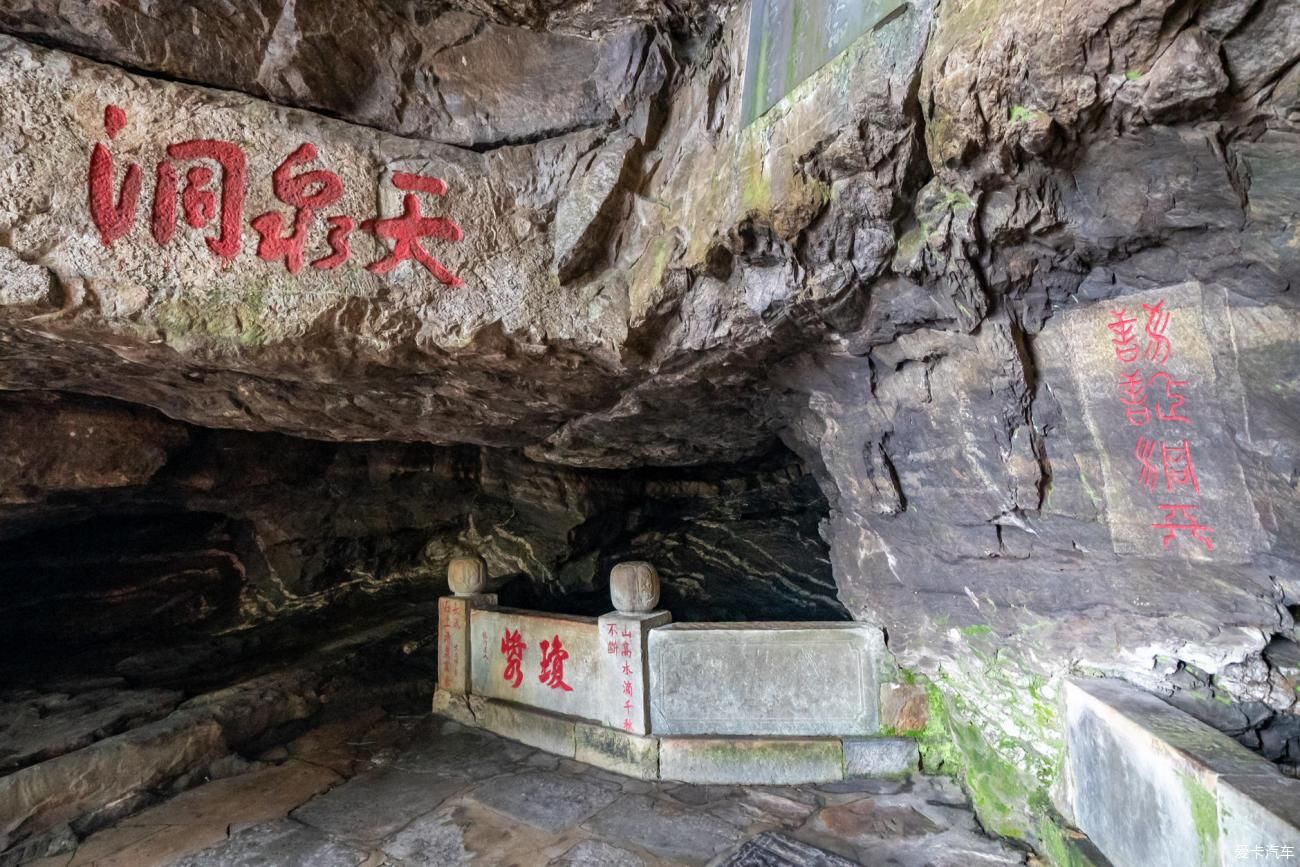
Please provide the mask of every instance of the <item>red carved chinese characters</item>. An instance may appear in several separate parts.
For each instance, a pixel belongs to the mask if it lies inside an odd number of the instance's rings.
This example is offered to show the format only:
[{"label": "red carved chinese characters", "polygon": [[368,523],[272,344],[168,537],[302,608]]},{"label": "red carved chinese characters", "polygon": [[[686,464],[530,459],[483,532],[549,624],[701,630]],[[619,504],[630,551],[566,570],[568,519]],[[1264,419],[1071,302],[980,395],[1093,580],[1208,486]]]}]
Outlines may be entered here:
[{"label": "red carved chinese characters", "polygon": [[[311,268],[322,270],[336,269],[351,259],[351,236],[358,227],[393,245],[387,254],[364,266],[370,273],[386,274],[408,259],[417,262],[445,286],[456,287],[464,283],[430,252],[429,242],[460,242],[464,233],[453,219],[423,215],[420,196],[446,196],[447,184],[439,178],[395,171],[391,182],[404,193],[400,216],[359,219],[345,213],[324,214],[326,209],[344,199],[343,178],[329,169],[309,167],[320,156],[315,145],[303,142],[271,172],[271,189],[276,198],[293,209],[291,215],[269,209],[248,221],[257,236],[256,255],[267,262],[282,262],[291,274],[299,273],[312,250]],[[166,145],[166,157],[156,162],[149,230],[157,245],[168,246],[175,237],[180,217],[190,229],[202,230],[215,225],[215,232],[204,239],[211,252],[226,263],[240,253],[249,171],[245,151],[236,143],[211,139],[196,139]],[[95,142],[91,149],[87,188],[90,217],[105,247],[130,234],[135,224],[144,173],[136,162],[126,165],[118,181],[113,153],[104,142]],[[128,123],[125,111],[111,104],[104,109],[103,125],[108,140],[113,141]],[[323,242],[311,238],[319,217],[326,226]]]},{"label": "red carved chinese characters", "polygon": [[332,216],[326,219],[330,228],[327,233],[326,239],[332,253],[317,259],[311,263],[314,268],[325,270],[333,269],[347,260],[350,255],[348,240],[349,235],[356,225],[352,218],[345,216]]},{"label": "red carved chinese characters", "polygon": [[454,287],[462,285],[462,281],[450,272],[422,246],[421,238],[429,238],[458,243],[463,237],[460,227],[449,219],[438,217],[423,217],[416,191],[439,196],[445,195],[447,187],[441,179],[399,172],[393,174],[393,183],[399,189],[408,191],[403,198],[403,214],[398,217],[383,219],[376,218],[364,221],[360,226],[381,238],[394,241],[393,249],[387,257],[367,265],[366,269],[374,273],[386,273],[407,259],[414,259],[421,264],[443,284]]},{"label": "red carved chinese characters", "polygon": [[1164,300],[1160,299],[1155,305],[1142,304],[1142,309],[1147,315],[1145,330],[1148,338],[1145,356],[1147,360],[1162,366],[1169,360],[1172,350],[1169,339],[1163,335],[1170,322],[1171,312],[1163,310]]},{"label": "red carved chinese characters", "polygon": [[1199,485],[1194,471],[1189,444],[1185,439],[1181,444],[1171,448],[1165,443],[1161,443],[1162,455],[1162,466],[1166,482],[1166,491],[1171,492],[1177,487],[1191,487],[1196,494],[1200,492]]},{"label": "red carved chinese characters", "polygon": [[[288,272],[296,273],[301,269],[308,235],[316,212],[339,200],[343,193],[343,183],[336,173],[318,169],[292,174],[293,168],[314,161],[317,157],[316,147],[305,142],[284,160],[274,171],[272,177],[274,193],[279,200],[295,208],[292,233],[284,237],[282,215],[272,210],[252,218],[251,225],[259,235],[257,255],[268,262],[284,259]],[[334,268],[348,258],[347,233],[354,227],[348,217],[333,217],[346,222],[334,224],[343,234],[331,231],[329,239],[333,253],[312,262],[314,268]]]},{"label": "red carved chinese characters", "polygon": [[1180,531],[1186,531],[1192,539],[1202,542],[1207,550],[1212,551],[1214,547],[1207,535],[1213,531],[1211,527],[1201,524],[1192,513],[1196,506],[1185,504],[1160,504],[1159,508],[1166,511],[1164,521],[1152,524],[1153,528],[1166,530],[1162,539],[1163,547],[1168,548],[1171,541],[1175,539]]},{"label": "red carved chinese characters", "polygon": [[[1153,492],[1163,476],[1166,491],[1171,492],[1177,487],[1191,487],[1196,494],[1200,492],[1192,461],[1189,442],[1185,440],[1178,444],[1171,446],[1167,443],[1139,437],[1135,454],[1139,463],[1138,484]],[[1154,454],[1158,444],[1160,451],[1159,461],[1154,460]]]},{"label": "red carved chinese characters", "polygon": [[[1189,383],[1164,370],[1158,370],[1146,378],[1139,367],[1121,371],[1119,381],[1119,401],[1129,426],[1144,427],[1152,422],[1192,424],[1184,409],[1186,398],[1182,391]],[[1138,319],[1122,308],[1109,311],[1107,327],[1117,360],[1123,365],[1132,365],[1141,359],[1162,368],[1174,358],[1174,347],[1168,334],[1174,312],[1165,308],[1165,299],[1158,299],[1153,303],[1142,303],[1145,346],[1140,344],[1134,329]],[[1164,494],[1200,494],[1200,487],[1193,461],[1191,442],[1185,438],[1178,441],[1160,440],[1154,437],[1138,436],[1135,449],[1138,487],[1154,495],[1162,481]],[[1160,504],[1164,519],[1152,523],[1151,527],[1163,531],[1161,548],[1167,548],[1183,532],[1189,538],[1202,543],[1207,551],[1214,550],[1209,535],[1214,529],[1196,519],[1194,512],[1199,506],[1194,503]]]},{"label": "red carved chinese characters", "polygon": [[633,731],[636,725],[633,721],[636,684],[630,659],[633,655],[632,646],[634,636],[631,630],[624,627],[620,633],[614,623],[608,623],[607,628],[607,636],[614,640],[607,641],[607,654],[611,656],[617,673],[621,675],[621,690],[619,694],[622,703],[615,717],[622,716],[621,727],[627,731]]},{"label": "red carved chinese characters", "polygon": [[1184,397],[1180,393],[1173,391],[1173,387],[1182,387],[1187,385],[1186,380],[1175,380],[1167,373],[1162,371],[1153,375],[1148,382],[1149,386],[1154,387],[1158,380],[1163,380],[1164,393],[1163,400],[1157,397],[1156,406],[1156,417],[1162,421],[1177,421],[1191,424],[1190,420],[1177,412],[1184,405]]},{"label": "red carved chinese characters", "polygon": [[630,732],[633,728],[633,723],[631,717],[633,707],[632,700],[634,696],[633,683],[630,665],[626,660],[632,656],[631,648],[632,632],[625,627],[620,634],[623,640],[621,656],[624,660],[622,667],[622,672],[625,679],[623,683],[623,694],[626,698],[624,708],[625,717],[623,721],[623,729]]},{"label": "red carved chinese characters", "polygon": [[1157,441],[1139,437],[1135,453],[1140,465],[1138,484],[1153,492],[1160,479],[1160,466],[1151,459],[1157,445]]},{"label": "red carved chinese characters", "polygon": [[1126,416],[1129,424],[1133,426],[1144,426],[1150,419],[1150,413],[1146,405],[1145,384],[1139,371],[1133,371],[1122,378],[1120,382],[1121,390],[1121,402],[1125,407]]},{"label": "red carved chinese characters", "polygon": [[519,631],[506,628],[500,644],[501,653],[505,655],[507,662],[503,675],[503,679],[511,683],[512,688],[518,689],[522,682],[523,676],[521,663],[526,646]]},{"label": "red carved chinese characters", "polygon": [[443,598],[439,602],[439,621],[442,632],[441,649],[439,653],[441,665],[440,683],[445,687],[453,683],[456,669],[459,662],[455,640],[455,632],[463,627],[460,607],[455,601]]},{"label": "red carved chinese characters", "polygon": [[[205,228],[219,214],[218,235],[204,239],[210,250],[222,259],[231,259],[240,251],[243,207],[246,189],[246,161],[242,149],[230,142],[202,139],[167,145],[167,155],[176,160],[208,159],[216,162],[221,169],[219,206],[216,193],[209,187],[215,175],[207,166],[194,166],[187,171],[181,201],[186,223],[193,228]],[[153,215],[154,237],[164,244],[170,239],[175,226],[174,169],[159,166],[158,173],[160,181],[156,188]]]},{"label": "red carved chinese characters", "polygon": [[[127,167],[116,202],[114,198],[114,162],[110,151],[101,142],[96,142],[92,150],[88,181],[89,205],[92,219],[100,235],[103,245],[107,247],[127,233],[134,223],[141,182],[141,171],[136,163]],[[105,110],[104,126],[109,139],[113,140],[126,124],[126,114],[118,106],[108,105]]]},{"label": "red carved chinese characters", "polygon": [[550,642],[543,640],[540,645],[542,650],[541,672],[538,680],[553,689],[561,689],[565,691],[572,691],[572,687],[564,682],[564,661],[570,656],[564,648],[557,634],[553,636]]},{"label": "red carved chinese characters", "polygon": [[1131,363],[1139,358],[1140,350],[1133,335],[1136,318],[1128,315],[1123,308],[1111,311],[1111,321],[1107,327],[1113,334],[1111,342],[1117,358],[1123,363]]}]

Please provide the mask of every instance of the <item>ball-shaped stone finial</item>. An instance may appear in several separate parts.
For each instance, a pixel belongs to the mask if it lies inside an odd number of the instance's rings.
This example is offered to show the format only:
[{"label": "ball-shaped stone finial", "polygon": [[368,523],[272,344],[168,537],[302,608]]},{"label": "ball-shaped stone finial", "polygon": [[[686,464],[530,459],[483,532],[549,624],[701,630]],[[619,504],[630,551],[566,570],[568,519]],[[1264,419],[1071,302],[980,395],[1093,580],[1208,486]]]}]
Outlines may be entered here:
[{"label": "ball-shaped stone finial", "polygon": [[487,570],[485,562],[482,558],[475,556],[455,557],[449,562],[447,575],[450,588],[456,596],[466,596],[481,593],[485,590],[487,583]]},{"label": "ball-shaped stone finial", "polygon": [[613,568],[610,575],[611,600],[616,610],[622,613],[647,613],[653,611],[659,602],[660,594],[660,575],[651,563],[639,561],[631,561],[617,564]]}]

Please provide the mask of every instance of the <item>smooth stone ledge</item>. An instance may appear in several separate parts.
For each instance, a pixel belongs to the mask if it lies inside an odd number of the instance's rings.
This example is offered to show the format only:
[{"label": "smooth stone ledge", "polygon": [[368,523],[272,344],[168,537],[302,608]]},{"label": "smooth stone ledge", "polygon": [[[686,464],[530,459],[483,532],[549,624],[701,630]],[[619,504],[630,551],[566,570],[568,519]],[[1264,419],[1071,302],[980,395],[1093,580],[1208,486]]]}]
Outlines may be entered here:
[{"label": "smooth stone ledge", "polygon": [[480,726],[491,732],[553,754],[574,759],[576,750],[576,720],[489,699],[484,701],[482,710],[478,717]]},{"label": "smooth stone ledge", "polygon": [[661,779],[692,783],[716,784],[789,785],[832,782],[844,780],[844,748],[839,738],[750,738],[662,737],[659,749]]},{"label": "smooth stone ledge", "polygon": [[433,713],[463,724],[484,729],[542,750],[636,779],[711,784],[791,785],[836,782],[848,779],[905,777],[917,772],[919,756],[916,741],[899,737],[836,738],[820,737],[666,737],[644,736],[590,722],[471,695],[462,697],[439,689],[433,700]]},{"label": "smooth stone ledge", "polygon": [[580,723],[576,725],[576,749],[574,758],[578,761],[620,774],[643,780],[659,780],[659,738],[642,736],[603,726]]},{"label": "smooth stone ledge", "polygon": [[[1202,867],[1242,863],[1243,853],[1290,851],[1300,855],[1300,781],[1283,775],[1271,763],[1155,696],[1117,680],[1078,679],[1065,684],[1067,780],[1064,796],[1073,821],[1117,867]],[[1158,817],[1160,833],[1154,833],[1153,817]]]}]

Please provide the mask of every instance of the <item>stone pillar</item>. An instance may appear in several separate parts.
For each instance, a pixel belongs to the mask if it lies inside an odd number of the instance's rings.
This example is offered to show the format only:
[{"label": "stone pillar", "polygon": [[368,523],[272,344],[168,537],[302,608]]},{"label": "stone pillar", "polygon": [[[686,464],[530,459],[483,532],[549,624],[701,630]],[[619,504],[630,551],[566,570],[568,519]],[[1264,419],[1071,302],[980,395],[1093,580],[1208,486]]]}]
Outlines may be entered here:
[{"label": "stone pillar", "polygon": [[455,595],[439,599],[438,688],[453,694],[464,695],[470,692],[471,637],[470,628],[470,609],[495,606],[498,596],[481,592],[486,586],[486,566],[480,558],[454,558],[448,566],[448,581]]},{"label": "stone pillar", "polygon": [[599,649],[605,668],[605,698],[602,709],[602,722],[618,730],[634,734],[646,734],[649,730],[649,704],[648,637],[651,629],[671,623],[670,612],[652,610],[659,600],[660,578],[650,563],[631,562],[617,564],[611,572],[611,598],[617,610],[599,618]]}]

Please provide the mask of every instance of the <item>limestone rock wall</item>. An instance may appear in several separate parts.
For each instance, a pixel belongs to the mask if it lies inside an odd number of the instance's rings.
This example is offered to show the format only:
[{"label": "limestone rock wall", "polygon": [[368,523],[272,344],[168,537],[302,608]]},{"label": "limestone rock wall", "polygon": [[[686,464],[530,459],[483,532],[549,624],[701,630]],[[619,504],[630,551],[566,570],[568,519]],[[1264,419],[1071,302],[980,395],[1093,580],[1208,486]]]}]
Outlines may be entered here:
[{"label": "limestone rock wall", "polygon": [[[741,112],[750,4],[425,4],[399,14],[392,5],[297,3],[295,17],[245,13],[187,30],[31,0],[3,5],[2,124],[0,386],[107,396],[155,408],[193,425],[291,434],[323,441],[381,440],[510,448],[479,454],[476,482],[488,498],[458,525],[455,544],[475,542],[497,566],[534,575],[538,596],[580,604],[603,556],[654,549],[704,585],[726,560],[700,532],[721,520],[744,541],[783,529],[781,563],[815,563],[815,500],[800,481],[780,518],[765,512],[763,486],[723,505],[693,502],[675,527],[658,510],[692,485],[728,487],[702,469],[666,482],[650,473],[634,498],[598,470],[734,463],[757,480],[772,470],[749,464],[782,441],[800,457],[830,508],[817,533],[828,542],[838,598],[853,617],[883,625],[900,663],[934,682],[931,765],[959,766],[988,827],[1042,844],[1062,749],[1055,691],[1065,673],[1110,672],[1164,693],[1278,761],[1300,761],[1294,668],[1287,665],[1300,595],[1297,561],[1297,220],[1300,216],[1300,10],[1288,0],[1032,0],[924,0],[881,4],[878,23],[750,125]],[[397,173],[438,175],[448,188],[419,202],[459,225],[463,240],[428,243],[460,285],[450,286],[416,261],[376,275],[389,243],[357,228],[351,260],[329,271],[258,258],[254,214],[295,211],[275,195],[275,168],[305,141],[318,155],[294,171],[328,167],[345,182],[336,208],[359,221],[401,212]],[[156,170],[169,144],[205,136],[239,143],[248,157],[240,252],[225,262],[205,242],[217,229],[179,226],[168,247],[150,234]],[[142,166],[137,221],[107,247],[86,206],[90,153],[97,142],[114,155],[114,196],[129,162]],[[754,569],[772,604],[826,612],[817,566],[793,589]],[[149,477],[157,457],[67,466],[64,475]],[[589,545],[609,513],[640,510],[641,521],[612,546]],[[327,209],[311,217],[311,259],[328,254]],[[127,125],[111,136],[105,106],[121,106]],[[528,71],[545,67],[557,86],[537,92]],[[230,54],[207,58],[219,29]]]}]

